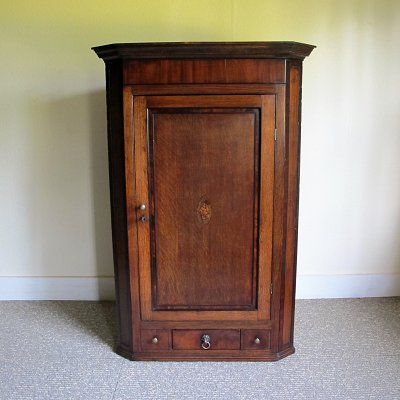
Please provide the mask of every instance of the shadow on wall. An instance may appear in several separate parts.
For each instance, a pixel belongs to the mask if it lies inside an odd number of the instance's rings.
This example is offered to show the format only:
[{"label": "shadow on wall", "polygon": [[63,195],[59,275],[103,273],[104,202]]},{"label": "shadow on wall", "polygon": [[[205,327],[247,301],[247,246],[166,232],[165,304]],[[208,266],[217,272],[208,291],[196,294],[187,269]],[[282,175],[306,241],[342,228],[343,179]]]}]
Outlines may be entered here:
[{"label": "shadow on wall", "polygon": [[91,170],[92,194],[94,221],[94,231],[96,262],[100,276],[109,276],[113,275],[113,261],[112,248],[111,225],[110,193],[109,184],[108,157],[107,127],[106,94],[105,90],[100,91],[94,92],[88,94],[89,119],[90,126],[91,158],[94,164]]},{"label": "shadow on wall", "polygon": [[106,123],[106,105],[105,90],[65,97],[54,97],[43,100],[44,96],[30,99],[29,104],[30,153],[27,162],[30,204],[28,217],[33,241],[32,260],[35,276],[105,277],[113,275],[112,249],[109,192]]}]

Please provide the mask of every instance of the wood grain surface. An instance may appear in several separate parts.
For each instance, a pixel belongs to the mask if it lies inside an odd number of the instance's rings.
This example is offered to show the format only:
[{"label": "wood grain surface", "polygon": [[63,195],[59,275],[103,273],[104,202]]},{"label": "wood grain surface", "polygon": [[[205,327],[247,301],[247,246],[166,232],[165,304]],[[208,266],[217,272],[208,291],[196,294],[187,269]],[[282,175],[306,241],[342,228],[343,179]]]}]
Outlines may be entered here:
[{"label": "wood grain surface", "polygon": [[[117,309],[119,330],[117,352],[131,360],[239,360],[274,361],[293,353],[293,334],[297,236],[302,62],[315,46],[293,42],[228,42],[222,43],[172,43],[114,44],[93,48],[106,61],[108,133],[111,202]],[[210,351],[200,348],[203,334],[211,336]]]}]

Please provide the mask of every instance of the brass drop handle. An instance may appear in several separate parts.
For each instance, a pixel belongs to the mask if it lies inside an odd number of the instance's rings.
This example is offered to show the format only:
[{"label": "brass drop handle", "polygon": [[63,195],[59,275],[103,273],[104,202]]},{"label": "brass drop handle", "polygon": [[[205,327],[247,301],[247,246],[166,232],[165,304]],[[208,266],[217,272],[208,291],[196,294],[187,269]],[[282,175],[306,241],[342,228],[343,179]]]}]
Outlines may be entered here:
[{"label": "brass drop handle", "polygon": [[143,223],[145,222],[149,219],[145,216],[142,216],[138,219]]},{"label": "brass drop handle", "polygon": [[206,350],[210,349],[211,345],[211,339],[209,335],[206,334],[201,337],[201,345],[202,349]]},{"label": "brass drop handle", "polygon": [[155,344],[159,343],[158,342],[158,338],[157,337],[153,337],[152,339],[152,343]]}]

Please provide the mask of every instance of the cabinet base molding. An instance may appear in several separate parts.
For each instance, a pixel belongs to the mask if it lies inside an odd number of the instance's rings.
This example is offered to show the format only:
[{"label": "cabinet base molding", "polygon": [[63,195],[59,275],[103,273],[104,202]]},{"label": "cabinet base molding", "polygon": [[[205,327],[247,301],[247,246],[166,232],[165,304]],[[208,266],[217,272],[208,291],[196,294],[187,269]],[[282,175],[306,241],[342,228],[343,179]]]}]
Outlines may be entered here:
[{"label": "cabinet base molding", "polygon": [[123,357],[131,361],[207,361],[250,361],[271,362],[278,361],[292,354],[295,352],[295,348],[291,346],[277,353],[268,353],[258,354],[254,352],[243,352],[239,353],[235,352],[229,352],[214,354],[198,354],[185,352],[184,354],[178,353],[177,354],[163,353],[152,354],[141,352],[130,353],[121,347],[117,347],[116,352]]}]

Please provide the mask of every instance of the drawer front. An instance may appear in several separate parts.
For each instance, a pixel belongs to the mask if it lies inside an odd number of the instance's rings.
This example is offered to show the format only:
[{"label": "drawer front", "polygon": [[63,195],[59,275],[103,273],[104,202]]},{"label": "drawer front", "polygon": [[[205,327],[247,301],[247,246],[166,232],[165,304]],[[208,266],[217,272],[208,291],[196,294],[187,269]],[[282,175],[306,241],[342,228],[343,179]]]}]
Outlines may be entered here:
[{"label": "drawer front", "polygon": [[173,330],[173,349],[178,350],[201,350],[205,351],[220,350],[233,350],[240,349],[240,330],[206,330]]},{"label": "drawer front", "polygon": [[152,329],[146,330],[141,330],[141,346],[143,351],[159,351],[166,350],[170,349],[170,330],[160,330]]},{"label": "drawer front", "polygon": [[252,329],[254,330],[242,330],[242,341],[241,348],[244,350],[265,350],[270,348],[270,331],[268,330]]}]

